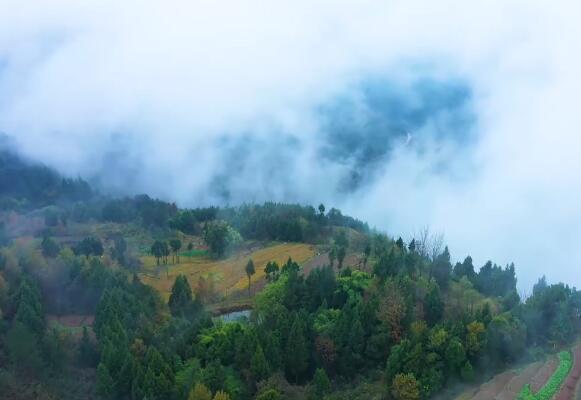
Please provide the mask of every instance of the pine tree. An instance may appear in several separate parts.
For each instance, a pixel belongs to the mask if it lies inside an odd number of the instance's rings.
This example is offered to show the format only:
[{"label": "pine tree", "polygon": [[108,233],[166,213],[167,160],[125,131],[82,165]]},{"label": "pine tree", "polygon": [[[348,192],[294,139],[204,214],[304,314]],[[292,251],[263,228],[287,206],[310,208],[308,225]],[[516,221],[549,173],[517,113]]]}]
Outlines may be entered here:
[{"label": "pine tree", "polygon": [[314,391],[315,397],[317,400],[322,399],[330,392],[331,385],[328,377],[324,369],[318,368],[315,372],[312,383]]},{"label": "pine tree", "polygon": [[431,327],[440,321],[443,315],[444,308],[444,304],[442,300],[441,301],[440,291],[437,285],[435,283],[428,293],[425,299],[425,304],[426,320]]},{"label": "pine tree", "polygon": [[81,340],[79,344],[79,360],[82,365],[91,367],[95,365],[95,362],[97,358],[97,353],[94,345],[91,341],[89,337],[87,328],[85,325],[83,328],[83,332]]},{"label": "pine tree", "polygon": [[170,296],[168,304],[171,311],[174,316],[184,316],[187,312],[191,304],[192,300],[192,291],[187,279],[185,275],[179,275],[176,279],[172,288],[172,292]]},{"label": "pine tree", "polygon": [[96,390],[97,394],[106,399],[113,398],[114,392],[114,382],[106,366],[102,363],[100,363],[97,369],[97,385]]},{"label": "pine tree", "polygon": [[293,378],[295,382],[298,382],[300,377],[306,370],[308,366],[308,355],[309,355],[307,343],[304,333],[302,324],[298,316],[296,316],[290,330],[287,342],[286,351],[286,367],[287,375]]},{"label": "pine tree", "polygon": [[257,344],[256,350],[252,358],[251,363],[251,371],[256,383],[269,377],[269,366],[261,346]]},{"label": "pine tree", "polygon": [[256,274],[255,273],[255,267],[252,259],[250,259],[247,264],[245,268],[245,271],[248,277],[248,293],[250,296],[251,279],[252,275]]}]

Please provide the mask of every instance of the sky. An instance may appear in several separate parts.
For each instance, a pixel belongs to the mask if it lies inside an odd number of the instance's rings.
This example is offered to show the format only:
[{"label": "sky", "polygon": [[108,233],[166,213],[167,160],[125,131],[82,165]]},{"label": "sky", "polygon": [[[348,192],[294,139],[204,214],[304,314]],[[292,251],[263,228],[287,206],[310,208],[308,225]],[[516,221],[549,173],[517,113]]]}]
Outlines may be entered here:
[{"label": "sky", "polygon": [[87,177],[106,191],[117,194],[147,193],[188,206],[276,200],[333,206],[395,236],[407,239],[424,226],[443,234],[456,261],[470,254],[479,267],[489,259],[501,264],[516,263],[520,291],[525,294],[542,274],[551,282],[562,281],[581,287],[581,168],[578,99],[581,88],[581,5],[574,1],[398,1],[342,0],[246,1],[206,0],[130,1],[0,0],[0,132],[10,136],[20,152],[70,175]]}]

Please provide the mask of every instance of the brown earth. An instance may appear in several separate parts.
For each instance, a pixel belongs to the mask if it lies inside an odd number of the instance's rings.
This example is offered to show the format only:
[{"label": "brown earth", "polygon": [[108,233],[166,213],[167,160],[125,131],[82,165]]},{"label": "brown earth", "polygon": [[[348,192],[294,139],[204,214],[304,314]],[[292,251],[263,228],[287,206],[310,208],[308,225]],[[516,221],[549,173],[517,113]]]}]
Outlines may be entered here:
[{"label": "brown earth", "polygon": [[518,375],[511,379],[508,383],[502,390],[495,398],[495,400],[514,400],[525,385],[529,383],[530,381],[536,374],[543,365],[540,361],[532,364],[528,366]]},{"label": "brown earth", "polygon": [[554,399],[557,400],[573,400],[578,397],[577,390],[578,389],[581,376],[581,345],[577,345],[573,351],[573,365],[571,371],[560,390]]},{"label": "brown earth", "polygon": [[495,399],[497,395],[499,395],[505,387],[517,374],[513,371],[508,371],[495,376],[492,380],[491,380],[481,386],[479,391],[476,394],[471,400],[488,400]]},{"label": "brown earth", "polygon": [[530,381],[531,389],[533,393],[537,393],[547,382],[556,370],[559,364],[556,357],[551,357],[537,372],[534,377]]}]

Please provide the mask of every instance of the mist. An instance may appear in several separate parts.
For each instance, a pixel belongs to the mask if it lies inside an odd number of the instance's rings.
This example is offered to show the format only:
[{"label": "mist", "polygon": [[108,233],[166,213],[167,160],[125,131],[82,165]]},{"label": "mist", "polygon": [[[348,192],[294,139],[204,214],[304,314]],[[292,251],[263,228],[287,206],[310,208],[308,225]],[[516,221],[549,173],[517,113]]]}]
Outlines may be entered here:
[{"label": "mist", "polygon": [[11,137],[20,152],[70,175],[87,177],[105,191],[116,194],[146,193],[187,206],[257,202],[270,200],[335,206],[391,234],[407,238],[423,225],[443,233],[456,260],[470,254],[480,267],[490,258],[500,264],[515,262],[521,290],[527,292],[539,276],[580,286],[581,239],[581,168],[578,99],[581,87],[581,52],[579,47],[581,7],[572,1],[493,1],[489,2],[353,1],[284,2],[246,1],[93,2],[0,0],[0,131]]}]

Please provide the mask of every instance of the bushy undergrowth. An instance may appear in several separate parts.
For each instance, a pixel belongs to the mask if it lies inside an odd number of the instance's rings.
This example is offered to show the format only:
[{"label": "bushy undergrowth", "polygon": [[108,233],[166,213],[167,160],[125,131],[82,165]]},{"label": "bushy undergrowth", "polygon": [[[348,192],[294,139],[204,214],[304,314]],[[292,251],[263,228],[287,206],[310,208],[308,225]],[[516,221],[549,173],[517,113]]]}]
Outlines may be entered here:
[{"label": "bushy undergrowth", "polygon": [[532,393],[530,385],[526,385],[518,395],[517,400],[550,400],[559,390],[571,370],[572,364],[572,357],[569,351],[559,352],[559,366],[555,372],[541,390],[535,394]]}]

